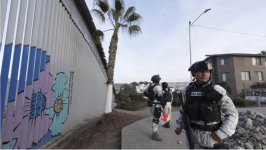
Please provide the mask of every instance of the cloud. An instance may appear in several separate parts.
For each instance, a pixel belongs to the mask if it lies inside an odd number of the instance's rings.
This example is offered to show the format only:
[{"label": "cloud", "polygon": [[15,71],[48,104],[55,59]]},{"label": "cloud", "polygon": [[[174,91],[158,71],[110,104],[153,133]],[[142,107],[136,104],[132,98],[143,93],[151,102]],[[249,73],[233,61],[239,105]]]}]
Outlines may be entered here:
[{"label": "cloud", "polygon": [[[137,81],[150,81],[151,76],[155,74],[160,74],[163,81],[176,82],[189,81],[190,75],[188,71],[190,64],[189,41],[189,30],[188,23],[190,19],[195,20],[207,7],[212,9],[200,17],[195,24],[210,27],[260,35],[266,35],[266,19],[264,19],[266,15],[266,11],[264,7],[266,5],[266,1],[260,0],[255,1],[245,0],[237,0],[233,1],[227,0],[219,0],[213,1],[207,0],[198,12],[197,11],[205,0],[185,0],[171,1],[149,0],[125,0],[126,6],[135,6],[139,14],[141,14],[144,20],[141,26],[142,34],[136,37],[131,37],[125,32],[120,32],[119,37],[116,63],[114,81],[118,83]],[[234,53],[257,53],[266,48],[265,38],[213,30],[194,26],[191,29],[192,53],[192,62],[198,61],[206,58],[205,54]],[[108,60],[108,50],[112,34],[112,32],[106,32],[105,40],[103,46]],[[93,16],[95,25],[98,29],[105,30],[112,27],[106,22],[104,26]],[[92,0],[86,0],[88,6],[91,11],[92,8]]]}]

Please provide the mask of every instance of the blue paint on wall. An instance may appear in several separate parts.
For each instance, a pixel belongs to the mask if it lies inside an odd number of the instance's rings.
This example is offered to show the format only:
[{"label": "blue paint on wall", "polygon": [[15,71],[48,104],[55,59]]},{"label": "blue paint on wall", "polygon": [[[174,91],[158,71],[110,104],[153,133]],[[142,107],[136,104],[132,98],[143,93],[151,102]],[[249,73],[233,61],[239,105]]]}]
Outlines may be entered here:
[{"label": "blue paint on wall", "polygon": [[37,80],[38,80],[40,71],[41,56],[41,50],[37,50],[36,59],[35,64],[34,77],[34,81]]},{"label": "blue paint on wall", "polygon": [[[36,54],[34,70],[33,79],[34,81],[38,80],[39,77],[40,68],[41,58],[41,52],[42,52],[41,50],[37,50]],[[31,98],[30,117],[28,118],[31,119],[36,117],[35,113],[39,106],[38,105],[39,104],[38,102],[36,106],[36,104],[38,98],[39,99],[39,102],[41,101],[42,94],[40,94],[35,96],[35,100],[33,99],[34,97],[33,95]],[[32,128],[33,132],[31,136],[28,136],[28,140],[34,138],[34,134],[38,134],[39,133],[34,133],[34,128],[33,130]],[[34,87],[33,86],[33,91],[31,92],[35,93],[38,91],[34,91]],[[34,125],[36,120],[34,118],[33,123]],[[39,97],[37,98],[36,97],[36,96]],[[34,83],[37,84],[39,83]],[[36,81],[38,82],[40,81]],[[41,104],[40,106],[42,106]]]},{"label": "blue paint on wall", "polygon": [[33,94],[31,98],[31,102],[30,113],[29,119],[34,119],[39,116],[40,116],[42,111],[44,111],[44,110],[46,106],[46,101],[45,97],[42,92],[38,92],[38,93]]},{"label": "blue paint on wall", "polygon": [[38,148],[37,145],[32,144],[31,150],[32,149],[37,149]]},{"label": "blue paint on wall", "polygon": [[[43,143],[41,144],[45,145],[47,142],[48,140],[49,142],[49,136],[47,135],[52,133],[48,130],[48,134],[47,132],[46,136],[43,137]],[[47,64],[50,60],[50,56],[46,56],[46,62]],[[51,135],[50,136],[51,138]]]},{"label": "blue paint on wall", "polygon": [[15,48],[13,61],[12,70],[11,76],[10,87],[9,91],[8,102],[10,102],[15,101],[16,93],[17,82],[18,74],[19,66],[21,51],[21,45],[16,47]]},{"label": "blue paint on wall", "polygon": [[[22,56],[21,65],[20,72],[19,81],[18,90],[18,94],[24,91],[25,90],[26,78],[27,66],[28,60],[29,50],[29,46],[24,46]],[[16,144],[13,141],[12,140],[12,145]]]},{"label": "blue paint on wall", "polygon": [[50,61],[50,56],[46,56],[46,63]]},{"label": "blue paint on wall", "polygon": [[44,71],[45,70],[46,56],[46,52],[42,52],[41,66],[40,71]]},{"label": "blue paint on wall", "polygon": [[29,46],[24,46],[23,51],[21,64],[21,68],[19,80],[19,86],[18,93],[20,93],[24,91],[25,90],[25,86],[26,82],[25,83],[26,76],[27,66],[28,58],[29,50]]},{"label": "blue paint on wall", "polygon": [[33,77],[33,73],[34,69],[35,58],[36,48],[34,47],[33,46],[30,50],[29,64],[28,67],[27,81],[27,85],[31,85],[33,81],[32,82]]},{"label": "blue paint on wall", "polygon": [[38,148],[42,147],[43,143],[43,139],[41,139],[38,143]]},{"label": "blue paint on wall", "polygon": [[[42,140],[43,140],[43,145],[44,145],[51,140],[51,135],[52,133],[49,129],[47,133],[45,136],[44,136]],[[50,139],[50,140],[49,141],[49,139]]]},{"label": "blue paint on wall", "polygon": [[[46,58],[46,52],[44,51],[42,52],[42,56],[41,63],[40,72],[45,70]],[[46,103],[46,98],[43,96],[41,100],[41,104],[44,105],[44,106],[43,110],[42,108],[40,112],[45,109],[46,105],[45,107]],[[42,139],[39,143],[38,141],[38,147],[41,147],[43,145],[43,141]],[[49,81],[45,81],[43,82],[47,82]]]},{"label": "blue paint on wall", "polygon": [[[6,46],[4,50],[4,54],[3,58],[1,78],[1,123],[0,127],[2,128],[2,124],[3,116],[5,101],[7,86],[8,81],[8,77],[10,62],[12,47],[12,45],[8,45],[10,46]],[[0,133],[1,135],[1,130]]]}]

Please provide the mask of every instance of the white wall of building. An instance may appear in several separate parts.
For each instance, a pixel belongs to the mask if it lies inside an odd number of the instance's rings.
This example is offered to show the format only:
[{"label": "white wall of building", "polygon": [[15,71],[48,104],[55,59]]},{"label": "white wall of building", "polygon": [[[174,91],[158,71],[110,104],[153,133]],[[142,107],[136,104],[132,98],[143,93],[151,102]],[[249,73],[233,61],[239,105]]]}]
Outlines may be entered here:
[{"label": "white wall of building", "polygon": [[[0,56],[1,82],[1,121],[3,133],[1,131],[2,141],[1,148],[10,148],[15,149],[19,147],[25,149],[38,148],[44,145],[55,137],[67,132],[86,120],[100,115],[104,113],[107,88],[106,81],[106,71],[99,53],[95,45],[91,39],[91,34],[85,21],[75,3],[74,0],[1,0],[0,36],[1,46]],[[3,119],[3,108],[6,103],[6,117]]]}]

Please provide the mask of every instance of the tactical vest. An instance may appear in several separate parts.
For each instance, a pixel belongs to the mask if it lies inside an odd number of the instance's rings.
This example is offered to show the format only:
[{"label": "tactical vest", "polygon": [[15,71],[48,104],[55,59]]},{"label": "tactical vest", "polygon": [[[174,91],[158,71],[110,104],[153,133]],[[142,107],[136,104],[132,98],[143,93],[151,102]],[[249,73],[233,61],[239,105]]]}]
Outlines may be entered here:
[{"label": "tactical vest", "polygon": [[156,88],[154,87],[160,84],[156,83],[152,86],[151,83],[148,90],[148,96],[149,100],[153,102],[156,98],[157,100],[158,94],[157,93],[155,94],[153,89]]},{"label": "tactical vest", "polygon": [[168,89],[166,90],[167,89],[163,90],[164,92],[163,96],[166,104],[166,102],[172,102],[172,96],[170,88],[166,88]]},{"label": "tactical vest", "polygon": [[189,87],[186,91],[186,95],[185,110],[190,120],[200,121],[204,121],[205,125],[208,123],[213,122],[220,122],[221,120],[221,109],[218,103],[221,99],[222,95],[215,90],[211,89],[213,91],[207,95],[212,94],[216,95],[215,96],[210,98],[206,96],[207,94],[206,91],[210,91],[208,88],[213,88],[213,84],[207,85],[206,87],[202,87],[198,88],[192,82],[192,86]]}]

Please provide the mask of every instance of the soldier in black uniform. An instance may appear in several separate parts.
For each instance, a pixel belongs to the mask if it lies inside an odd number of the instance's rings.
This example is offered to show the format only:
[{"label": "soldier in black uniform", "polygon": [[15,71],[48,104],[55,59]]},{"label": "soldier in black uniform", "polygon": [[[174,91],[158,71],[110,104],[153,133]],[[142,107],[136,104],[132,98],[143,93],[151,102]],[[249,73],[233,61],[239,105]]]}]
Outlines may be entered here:
[{"label": "soldier in black uniform", "polygon": [[222,142],[222,139],[232,136],[235,132],[238,121],[238,112],[235,107],[231,99],[228,95],[225,89],[218,85],[216,85],[210,82],[211,77],[211,73],[213,69],[211,64],[204,61],[194,63],[189,69],[194,77],[195,82],[191,82],[184,90],[185,106],[185,111],[180,106],[180,112],[179,117],[176,121],[176,128],[175,132],[179,135],[184,127],[183,126],[183,118],[181,113],[186,112],[190,120],[191,124],[192,132],[192,139],[196,148],[204,148],[208,149],[212,148],[219,149],[224,149],[229,147],[226,144]]}]

